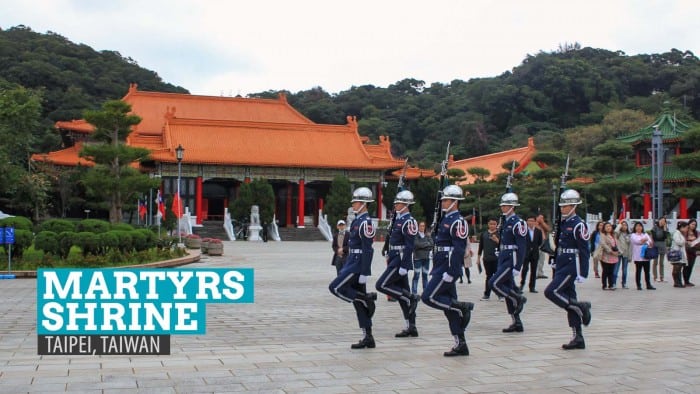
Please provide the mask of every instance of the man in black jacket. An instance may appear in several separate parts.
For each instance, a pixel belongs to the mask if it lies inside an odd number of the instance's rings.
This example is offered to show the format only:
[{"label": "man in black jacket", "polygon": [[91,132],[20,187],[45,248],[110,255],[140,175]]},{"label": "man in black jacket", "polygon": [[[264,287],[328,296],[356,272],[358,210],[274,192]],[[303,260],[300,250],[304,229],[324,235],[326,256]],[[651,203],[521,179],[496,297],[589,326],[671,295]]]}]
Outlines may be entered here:
[{"label": "man in black jacket", "polygon": [[520,287],[523,291],[528,271],[530,272],[529,287],[530,293],[537,293],[536,286],[537,272],[537,268],[539,257],[539,249],[543,241],[543,236],[541,230],[536,225],[536,217],[533,215],[529,215],[526,220],[527,224],[528,232],[526,235],[526,242],[525,261],[522,268]]}]

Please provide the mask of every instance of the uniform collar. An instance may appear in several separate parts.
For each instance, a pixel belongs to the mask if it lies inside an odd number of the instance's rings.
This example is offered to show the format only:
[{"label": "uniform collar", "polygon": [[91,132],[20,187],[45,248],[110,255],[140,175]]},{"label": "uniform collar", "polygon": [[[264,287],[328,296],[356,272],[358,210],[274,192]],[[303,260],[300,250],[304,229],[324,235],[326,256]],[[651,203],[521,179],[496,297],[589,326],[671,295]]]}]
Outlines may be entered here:
[{"label": "uniform collar", "polygon": [[356,220],[357,219],[363,218],[363,217],[368,215],[368,212],[364,212],[356,216]]},{"label": "uniform collar", "polygon": [[445,216],[450,216],[454,214],[458,214],[460,212],[457,210],[453,210],[455,211],[452,211],[448,213],[447,212]]},{"label": "uniform collar", "polygon": [[397,212],[397,219],[407,215],[409,214],[409,211],[407,210],[403,212]]}]

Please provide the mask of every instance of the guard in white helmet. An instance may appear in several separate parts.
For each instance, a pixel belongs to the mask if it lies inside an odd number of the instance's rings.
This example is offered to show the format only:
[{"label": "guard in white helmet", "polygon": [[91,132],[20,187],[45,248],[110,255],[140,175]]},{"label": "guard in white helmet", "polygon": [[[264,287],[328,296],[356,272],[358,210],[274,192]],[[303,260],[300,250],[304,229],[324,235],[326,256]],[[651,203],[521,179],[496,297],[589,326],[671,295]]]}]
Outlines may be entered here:
[{"label": "guard in white helmet", "polygon": [[365,187],[355,189],[351,202],[352,209],[356,216],[350,225],[348,243],[349,253],[345,263],[339,274],[329,285],[330,292],[344,301],[353,303],[360,327],[363,333],[363,337],[358,343],[350,345],[352,349],[374,348],[376,346],[372,333],[372,317],[375,311],[375,301],[378,295],[374,292],[368,293],[366,289],[367,280],[371,273],[371,265],[374,251],[372,246],[375,230],[367,210],[367,204],[374,201],[371,190]]},{"label": "guard in white helmet", "polygon": [[585,343],[582,333],[582,324],[587,326],[591,320],[591,303],[577,300],[575,282],[582,283],[588,275],[590,254],[589,243],[590,235],[587,224],[575,213],[576,206],[582,203],[579,193],[572,189],[567,189],[560,196],[559,204],[561,211],[561,219],[555,259],[556,268],[553,279],[545,290],[545,296],[555,304],[567,311],[568,322],[573,332],[573,337],[568,344],[563,344],[562,348],[566,350],[575,349],[585,349]]},{"label": "guard in white helmet", "polygon": [[519,276],[524,262],[526,247],[527,224],[515,212],[515,207],[519,206],[518,197],[515,193],[509,192],[502,195],[500,205],[501,211],[505,218],[501,228],[497,270],[491,280],[491,287],[498,295],[505,298],[507,310],[513,321],[510,326],[501,330],[505,333],[516,332],[524,332],[524,327],[520,315],[527,300],[518,290],[514,280],[514,276]]},{"label": "guard in white helmet", "polygon": [[409,211],[409,206],[414,203],[414,196],[410,191],[404,190],[397,194],[394,201],[395,218],[389,234],[389,249],[387,255],[387,269],[378,279],[376,283],[376,290],[398,300],[405,322],[405,328],[394,337],[418,337],[418,332],[416,326],[416,309],[420,299],[417,294],[412,294],[409,286],[408,273],[413,267],[413,261],[414,239],[418,232],[418,224]]},{"label": "guard in white helmet", "polygon": [[461,273],[465,252],[467,247],[468,227],[467,223],[459,213],[458,205],[460,200],[464,199],[462,189],[454,184],[443,188],[441,202],[441,208],[444,213],[438,227],[435,243],[435,250],[431,278],[421,297],[424,303],[431,307],[442,310],[448,319],[450,331],[455,341],[455,346],[449,351],[444,353],[445,357],[458,356],[468,356],[469,352],[465,337],[465,330],[469,323],[474,304],[469,302],[462,302],[458,301],[456,286],[454,281]]}]

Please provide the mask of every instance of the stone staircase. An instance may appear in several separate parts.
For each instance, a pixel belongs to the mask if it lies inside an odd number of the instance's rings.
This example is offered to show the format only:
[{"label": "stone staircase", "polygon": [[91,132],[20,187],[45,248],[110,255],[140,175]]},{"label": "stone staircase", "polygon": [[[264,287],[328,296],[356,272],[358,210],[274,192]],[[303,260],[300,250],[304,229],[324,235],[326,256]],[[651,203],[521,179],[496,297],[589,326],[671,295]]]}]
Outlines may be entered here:
[{"label": "stone staircase", "polygon": [[223,221],[206,220],[208,221],[203,221],[203,227],[193,227],[192,230],[193,232],[203,238],[217,238],[225,241],[229,240],[229,239],[223,227]]},{"label": "stone staircase", "polygon": [[282,241],[323,241],[328,242],[323,236],[319,229],[315,227],[298,228],[294,227],[285,227],[283,228],[279,228],[279,233]]}]

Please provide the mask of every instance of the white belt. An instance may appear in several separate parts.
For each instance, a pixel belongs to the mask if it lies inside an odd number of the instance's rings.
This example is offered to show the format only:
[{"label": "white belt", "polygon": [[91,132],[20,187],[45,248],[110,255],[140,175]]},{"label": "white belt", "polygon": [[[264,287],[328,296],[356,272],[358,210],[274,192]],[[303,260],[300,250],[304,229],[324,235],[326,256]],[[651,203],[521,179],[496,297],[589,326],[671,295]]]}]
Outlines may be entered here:
[{"label": "white belt", "polygon": [[436,251],[441,252],[449,252],[453,250],[455,248],[451,246],[437,246],[436,249]]},{"label": "white belt", "polygon": [[518,248],[518,246],[516,245],[500,245],[500,250],[517,250]]},{"label": "white belt", "polygon": [[363,252],[363,250],[361,249],[349,249],[349,253],[358,254],[364,253]]},{"label": "white belt", "polygon": [[400,251],[405,249],[405,245],[398,245],[396,246],[390,246],[389,249],[390,250]]},{"label": "white belt", "polygon": [[579,253],[578,249],[560,249],[559,252],[559,254],[577,254]]}]

